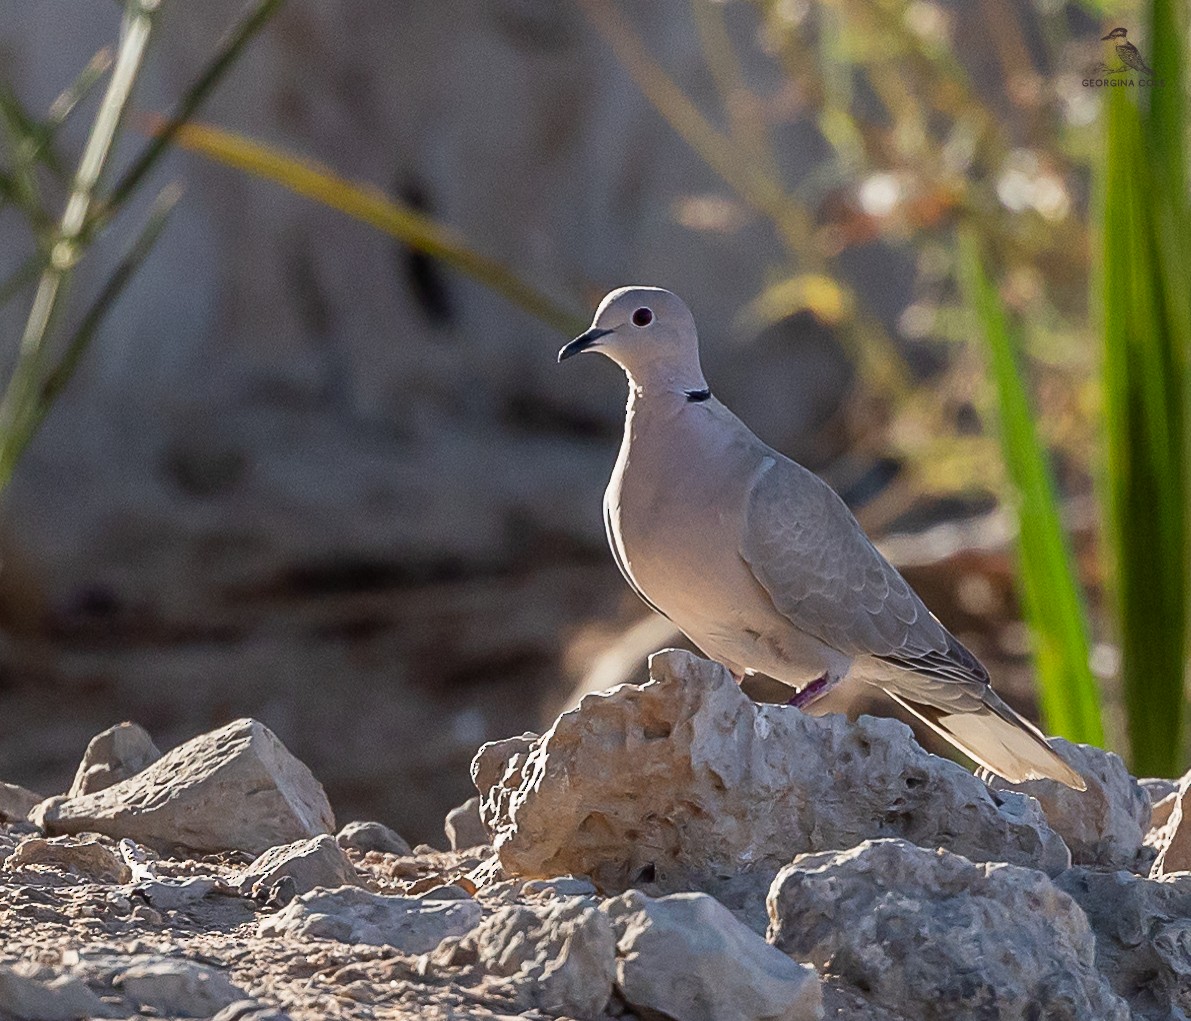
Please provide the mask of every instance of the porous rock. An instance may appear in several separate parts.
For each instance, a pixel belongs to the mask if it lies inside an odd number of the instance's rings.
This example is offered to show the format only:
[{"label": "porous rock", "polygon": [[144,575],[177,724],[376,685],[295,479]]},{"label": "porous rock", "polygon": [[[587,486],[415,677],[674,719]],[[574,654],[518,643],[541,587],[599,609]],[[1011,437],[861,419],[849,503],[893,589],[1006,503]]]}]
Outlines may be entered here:
[{"label": "porous rock", "polygon": [[446,816],[444,822],[444,831],[451,849],[456,851],[490,843],[491,838],[480,814],[480,799],[476,795],[450,811]]},{"label": "porous rock", "polygon": [[133,890],[137,897],[158,911],[173,911],[190,906],[202,900],[221,887],[218,879],[208,876],[195,876],[187,878],[168,877],[164,878],[148,878],[137,882]]},{"label": "porous rock", "polygon": [[128,865],[111,850],[97,841],[63,837],[53,838],[29,837],[19,843],[12,854],[4,861],[4,870],[9,871],[35,866],[72,873],[90,882],[106,884],[119,884],[129,881],[131,874]]},{"label": "porous rock", "polygon": [[136,774],[160,758],[161,753],[148,733],[136,723],[123,722],[99,733],[90,741],[79,765],[67,796],[74,797],[97,792]]},{"label": "porous rock", "polygon": [[345,825],[336,836],[339,846],[345,849],[352,849],[365,853],[372,851],[400,856],[405,856],[411,853],[410,844],[389,827],[374,821],[354,821]]},{"label": "porous rock", "polygon": [[242,850],[258,854],[275,845],[334,831],[334,818],[322,786],[266,726],[252,719],[241,719],[183,743],[137,774],[99,792],[45,802],[35,810],[35,821],[51,834],[93,831],[158,847],[184,846],[199,851]]},{"label": "porous rock", "polygon": [[1140,778],[1137,782],[1146,790],[1150,797],[1151,803],[1155,805],[1177,791],[1180,781],[1175,779],[1161,778]]},{"label": "porous rock", "polygon": [[634,889],[602,905],[617,935],[617,987],[630,1007],[658,1013],[679,1021],[813,1021],[823,1016],[820,981],[814,969],[794,961],[736,919],[729,910],[707,894],[687,893],[652,899]]},{"label": "porous rock", "polygon": [[587,879],[569,876],[564,876],[541,880],[530,880],[520,886],[520,896],[531,899],[545,899],[565,897],[588,897],[597,895],[596,887]]},{"label": "porous rock", "polygon": [[[1169,821],[1178,798],[1177,789],[1153,803],[1150,816],[1149,829],[1150,833],[1166,826]],[[1147,837],[1151,834],[1147,833]]]},{"label": "porous rock", "polygon": [[1151,836],[1151,842],[1158,852],[1149,875],[1157,877],[1177,872],[1191,871],[1191,773],[1187,773],[1180,782],[1166,820]]},{"label": "porous rock", "polygon": [[256,897],[266,892],[282,879],[289,878],[294,882],[293,892],[297,894],[305,893],[318,887],[335,888],[351,885],[360,885],[360,880],[350,859],[332,836],[325,834],[319,836],[275,847],[265,852],[244,869],[239,880],[239,889]]},{"label": "porous rock", "polygon": [[446,937],[463,935],[479,924],[482,909],[475,900],[439,901],[414,897],[375,894],[358,887],[347,886],[332,890],[316,890],[298,897],[276,914],[263,919],[259,928],[261,935],[327,939],[341,942],[391,946],[405,954],[422,954],[434,949]]},{"label": "porous rock", "polygon": [[26,821],[29,813],[37,804],[43,800],[42,796],[16,784],[0,782],[0,822],[11,821]]},{"label": "porous rock", "polygon": [[214,968],[194,961],[179,958],[148,957],[134,962],[116,978],[115,984],[143,1008],[149,1007],[159,1014],[169,1017],[208,1018],[230,1005],[247,998],[245,993],[230,982],[224,973]]},{"label": "porous rock", "polygon": [[0,965],[0,1016],[15,1018],[21,1021],[74,1021],[79,1018],[112,1017],[116,1013],[76,977],[65,975],[42,979],[28,973],[29,969],[22,965],[14,967]]},{"label": "porous rock", "polygon": [[1073,863],[1113,869],[1128,868],[1133,865],[1150,824],[1151,806],[1149,794],[1128,771],[1123,761],[1115,754],[1091,745],[1073,743],[1061,738],[1052,738],[1049,742],[1054,751],[1085,778],[1087,791],[1076,791],[1054,780],[1035,780],[1014,784],[994,775],[987,775],[987,782],[996,789],[1020,791],[1037,799],[1050,826],[1059,833],[1070,850]]},{"label": "porous rock", "polygon": [[542,739],[536,733],[525,732],[521,735],[485,743],[477,751],[470,764],[470,772],[473,783],[479,792],[481,821],[490,835],[495,821],[507,816],[509,804],[515,792],[503,782],[507,775],[516,773],[522,769],[529,753],[537,747]]},{"label": "porous rock", "polygon": [[544,904],[514,905],[499,908],[466,937],[445,943],[434,957],[440,963],[470,962],[471,978],[488,990],[496,989],[513,997],[520,1007],[580,1018],[600,1017],[611,996],[615,974],[615,937],[609,919],[590,898],[565,898]]},{"label": "porous rock", "polygon": [[978,1017],[985,1021],[1016,1021],[1033,1016],[1053,1021],[1130,1021],[1129,1009],[1095,968],[1095,941],[1083,910],[1039,871],[1003,864],[979,864],[944,850],[929,851],[902,840],[876,840],[845,851],[801,855],[777,874],[769,894],[769,941],[795,959],[815,966],[824,977],[851,987],[871,1001],[922,1021],[946,1021]]},{"label": "porous rock", "polygon": [[1096,936],[1096,962],[1116,992],[1127,1000],[1136,1021],[1177,1021],[1191,1016],[1191,876],[1181,874],[1155,881],[1120,871],[1112,873],[1076,867],[1060,875],[1055,882],[1082,907]]},{"label": "porous rock", "polygon": [[246,999],[234,1002],[221,1010],[213,1016],[212,1021],[292,1021],[291,1016],[284,1011],[255,1000]]},{"label": "porous rock", "polygon": [[525,877],[586,874],[607,892],[620,892],[650,877],[657,893],[714,888],[724,877],[751,874],[765,883],[797,853],[853,846],[871,837],[903,837],[926,847],[944,846],[979,860],[1010,861],[1056,873],[1069,865],[1069,852],[1033,800],[1017,792],[995,792],[959,765],[925,752],[898,720],[863,717],[854,725],[842,716],[809,717],[793,707],[753,704],[723,667],[682,651],[670,650],[650,658],[651,682],[587,696],[539,739],[519,738],[482,748],[472,765],[484,815],[505,872]]}]

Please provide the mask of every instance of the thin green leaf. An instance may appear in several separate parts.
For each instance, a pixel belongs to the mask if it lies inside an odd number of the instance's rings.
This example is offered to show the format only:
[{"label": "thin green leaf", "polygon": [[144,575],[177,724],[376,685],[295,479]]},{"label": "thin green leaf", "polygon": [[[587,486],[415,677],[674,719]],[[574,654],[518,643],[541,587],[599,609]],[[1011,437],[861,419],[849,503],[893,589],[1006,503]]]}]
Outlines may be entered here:
[{"label": "thin green leaf", "polygon": [[184,94],[171,115],[159,131],[155,133],[113,188],[111,194],[94,212],[93,218],[98,224],[111,218],[125,203],[171,145],[178,130],[194,116],[210,94],[235,64],[246,47],[277,13],[285,0],[261,0],[228,34],[214,56]]},{"label": "thin green leaf", "polygon": [[0,488],[10,479],[17,460],[31,433],[27,423],[36,405],[45,344],[53,324],[60,312],[62,297],[83,247],[82,232],[96,187],[105,166],[147,47],[153,16],[157,8],[157,0],[128,0],[121,28],[121,39],[114,69],[85,144],[64,213],[52,241],[48,261],[42,272],[21,340],[16,365],[0,402]]},{"label": "thin green leaf", "polygon": [[163,190],[154,202],[147,222],[131,248],[112,273],[91,305],[66,345],[63,354],[43,382],[32,426],[31,436],[74,373],[82,357],[107,316],[150,253],[163,231],[170,215],[182,194],[182,186],[174,184]]},{"label": "thin green leaf", "polygon": [[[1187,351],[1191,343],[1191,316],[1185,291],[1187,203],[1184,187],[1182,124],[1171,125],[1170,118],[1181,115],[1182,100],[1167,93],[1182,91],[1184,73],[1176,39],[1167,44],[1155,39],[1155,67],[1165,84],[1151,91],[1149,111],[1140,107],[1126,89],[1112,89],[1107,99],[1107,126],[1100,180],[1102,267],[1094,300],[1101,310],[1104,340],[1103,383],[1106,441],[1105,490],[1111,528],[1122,679],[1134,771],[1141,775],[1175,776],[1182,772],[1185,710],[1184,685],[1188,603]],[[1153,4],[1154,24],[1173,24],[1174,8],[1160,0]],[[1159,127],[1174,137],[1158,138]]]},{"label": "thin green leaf", "polygon": [[27,112],[7,82],[0,81],[0,111],[24,148],[20,153],[21,160],[30,167],[37,162],[43,165],[59,180],[65,182],[67,174],[53,146],[57,132],[77,106],[103,77],[113,61],[110,48],[105,48],[95,54],[73,82],[53,102],[44,121],[38,121]]},{"label": "thin green leaf", "polygon": [[112,50],[106,46],[95,54],[70,86],[59,95],[51,105],[47,115],[47,123],[50,135],[66,121],[79,104],[101,80],[112,64]]},{"label": "thin green leaf", "polygon": [[8,84],[0,81],[0,123],[3,127],[10,152],[9,165],[5,174],[4,191],[5,197],[20,209],[38,234],[43,234],[52,228],[52,219],[44,208],[36,176],[39,127],[28,117]]},{"label": "thin green leaf", "polygon": [[967,229],[960,236],[960,260],[966,301],[976,314],[996,391],[1002,452],[1013,491],[1011,503],[1018,519],[1018,579],[1025,615],[1034,639],[1034,658],[1043,717],[1048,730],[1074,741],[1102,745],[1104,740],[1098,688],[1090,669],[1088,628],[1082,596],[1060,517],[1056,490],[1037,431],[1005,311],[984,269],[979,238]]}]

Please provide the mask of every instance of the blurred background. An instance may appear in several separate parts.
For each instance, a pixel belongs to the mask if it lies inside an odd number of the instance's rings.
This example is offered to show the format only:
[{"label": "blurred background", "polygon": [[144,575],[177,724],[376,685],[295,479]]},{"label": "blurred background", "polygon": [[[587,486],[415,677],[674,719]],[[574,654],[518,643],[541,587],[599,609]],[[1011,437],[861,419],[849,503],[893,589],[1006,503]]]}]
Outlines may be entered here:
[{"label": "blurred background", "polygon": [[[612,286],[664,285],[692,305],[713,390],[762,437],[832,481],[942,620],[987,663],[1002,694],[1054,730],[1127,748],[1122,635],[1165,650],[1167,728],[1154,769],[1180,766],[1185,620],[1184,313],[1179,292],[1186,177],[1153,189],[1140,166],[1185,166],[1181,140],[1160,154],[1145,132],[1183,135],[1184,14],[1171,4],[1072,4],[1057,0],[479,0],[209,3],[27,0],[6,10],[0,33],[3,97],[0,331],[10,379],[0,541],[0,778],[49,794],[65,789],[90,735],[125,718],[142,723],[163,748],[243,714],[263,720],[322,780],[340,819],[379,818],[412,839],[442,843],[441,816],[471,793],[467,764],[480,742],[543,726],[580,691],[642,677],[646,654],[678,640],[627,591],[605,547],[599,501],[619,443],[626,384],[613,365],[594,359],[557,367],[554,352]],[[1154,560],[1136,564],[1156,632],[1129,628],[1129,596],[1110,583],[1128,521],[1158,512],[1117,480],[1135,426],[1169,457],[1149,478],[1169,507],[1153,556],[1170,584],[1155,597]],[[60,256],[76,169],[141,27],[148,39],[82,230]],[[1110,392],[1140,322],[1165,403]],[[1166,84],[1096,87],[1138,78],[1100,37],[1122,23]],[[1116,324],[1100,296],[1113,273],[1138,273],[1156,292]],[[186,127],[141,166],[155,130],[189,96]],[[62,276],[52,316],[30,333],[39,294]],[[183,188],[152,248],[160,209]]]}]

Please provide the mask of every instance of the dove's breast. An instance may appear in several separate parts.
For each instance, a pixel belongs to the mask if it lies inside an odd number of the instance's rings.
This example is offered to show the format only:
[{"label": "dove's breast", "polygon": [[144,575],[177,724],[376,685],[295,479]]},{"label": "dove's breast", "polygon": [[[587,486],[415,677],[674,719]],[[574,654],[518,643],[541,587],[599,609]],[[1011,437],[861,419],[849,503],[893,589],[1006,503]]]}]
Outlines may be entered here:
[{"label": "dove's breast", "polygon": [[610,547],[626,579],[647,603],[670,619],[702,649],[739,673],[757,671],[796,684],[822,674],[832,653],[817,641],[797,630],[779,613],[738,552],[748,496],[768,449],[716,400],[695,404],[678,400],[636,400],[630,403],[624,440],[605,497],[604,513]]}]

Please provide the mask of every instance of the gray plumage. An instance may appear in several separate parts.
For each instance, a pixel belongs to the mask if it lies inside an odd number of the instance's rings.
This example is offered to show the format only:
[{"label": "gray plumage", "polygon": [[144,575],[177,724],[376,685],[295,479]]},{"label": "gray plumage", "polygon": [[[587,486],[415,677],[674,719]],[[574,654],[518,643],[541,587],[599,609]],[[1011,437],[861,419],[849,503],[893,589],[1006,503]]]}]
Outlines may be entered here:
[{"label": "gray plumage", "polygon": [[1050,777],[1082,790],[1083,780],[1049,748],[1041,734],[993,693],[984,667],[928,610],[897,570],[876,549],[838,495],[817,476],[761,442],[734,414],[707,392],[699,361],[694,321],[684,303],[670,292],[654,288],[622,288],[609,294],[599,306],[591,329],[560,351],[559,361],[585,350],[598,350],[623,366],[631,383],[624,438],[604,500],[605,524],[614,558],[627,582],[652,609],[668,617],[706,653],[726,665],[736,676],[763,673],[801,692],[792,701],[813,712],[817,697],[844,681],[875,684],[990,771],[1013,781]]}]

